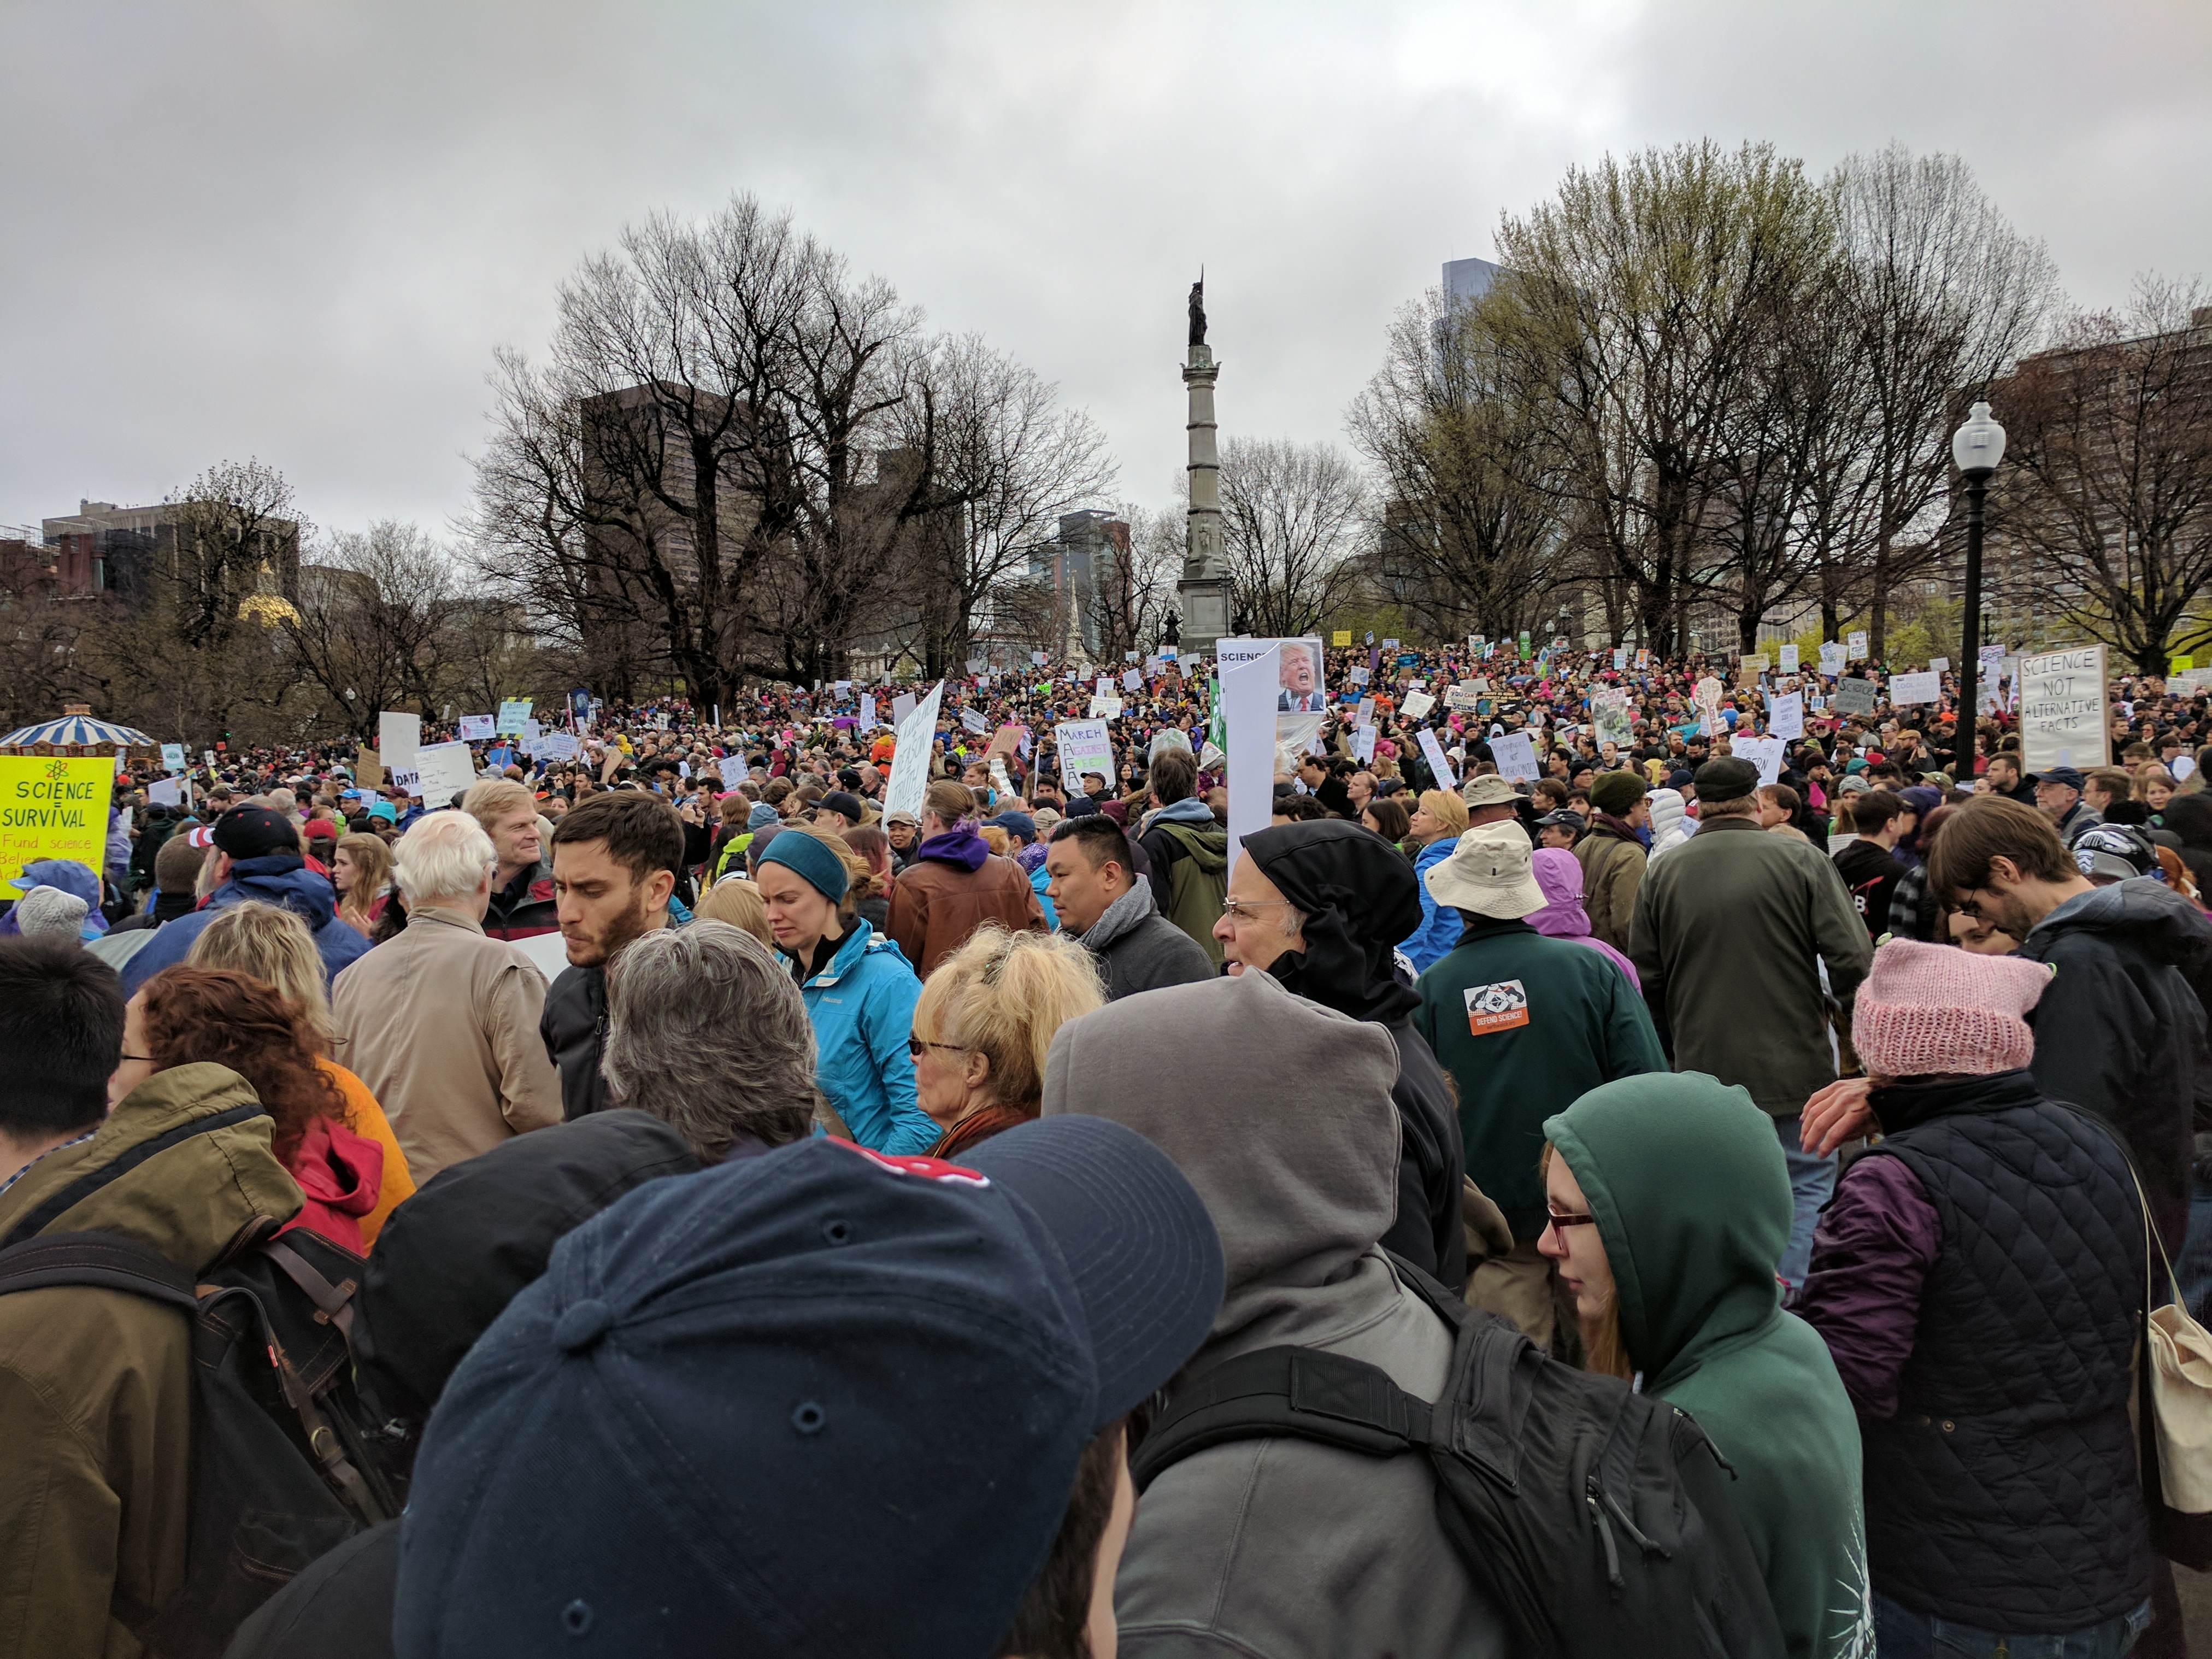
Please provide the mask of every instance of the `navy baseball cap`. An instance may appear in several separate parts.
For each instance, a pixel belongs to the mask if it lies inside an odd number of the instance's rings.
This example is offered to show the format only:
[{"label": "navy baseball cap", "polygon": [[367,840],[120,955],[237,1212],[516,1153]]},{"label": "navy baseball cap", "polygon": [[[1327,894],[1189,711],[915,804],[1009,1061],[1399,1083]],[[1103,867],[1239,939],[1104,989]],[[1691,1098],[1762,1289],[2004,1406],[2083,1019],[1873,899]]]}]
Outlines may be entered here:
[{"label": "navy baseball cap", "polygon": [[288,817],[268,808],[253,805],[237,805],[222,813],[213,826],[214,846],[234,859],[245,859],[283,853],[299,853],[299,835]]},{"label": "navy baseball cap", "polygon": [[2083,774],[2074,768],[2061,766],[2048,769],[2039,775],[2039,781],[2072,788],[2078,792],[2083,789],[2086,781]]},{"label": "navy baseball cap", "polygon": [[992,1652],[1003,1638],[1056,1537],[1084,1447],[1171,1377],[1208,1334],[1223,1292],[1223,1255],[1204,1204],[1166,1155],[1123,1125],[1073,1115],[1016,1126],[953,1163],[882,1156],[819,1136],[760,1157],[648,1183],[565,1237],[544,1276],[517,1296],[457,1369],[428,1425],[404,1522],[393,1632],[401,1656],[802,1652],[819,1656]]}]

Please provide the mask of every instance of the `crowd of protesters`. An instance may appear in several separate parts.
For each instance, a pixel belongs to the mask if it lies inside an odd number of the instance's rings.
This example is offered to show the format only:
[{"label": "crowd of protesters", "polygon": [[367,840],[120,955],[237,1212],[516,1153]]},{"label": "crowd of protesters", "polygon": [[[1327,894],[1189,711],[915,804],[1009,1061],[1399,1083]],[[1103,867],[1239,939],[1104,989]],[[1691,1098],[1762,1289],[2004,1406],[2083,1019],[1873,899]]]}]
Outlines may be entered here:
[{"label": "crowd of protesters", "polygon": [[[1663,1576],[1671,1533],[1589,1478],[1549,1564],[1483,1559],[1416,1436],[1352,1449],[1297,1423],[1299,1354],[1449,1411],[1484,1332],[1509,1334],[1520,1376],[1574,1373],[1583,1414],[1647,1395],[1692,1419],[1727,1473],[1683,1561],[1738,1559],[1748,1623],[1647,1630],[1646,1652],[1879,1656],[2185,1653],[2172,1567],[2212,1568],[2212,1522],[2166,1502],[2144,1382],[2149,1311],[2212,1312],[2211,716],[2192,686],[2125,678],[2111,687],[2109,766],[2033,768],[2002,684],[1960,744],[1953,699],[1893,707],[1881,678],[1495,645],[1404,651],[1392,642],[1329,651],[1263,784],[1272,822],[1231,842],[1218,696],[1189,657],[948,681],[934,730],[894,737],[890,685],[769,686],[739,708],[579,703],[556,741],[475,743],[471,787],[422,801],[354,748],[227,753],[179,780],[121,773],[103,867],[49,859],[23,867],[0,941],[0,1656],[771,1652],[1013,1655],[1498,1655],[1563,1650],[1540,1607],[1625,1595],[1622,1550]],[[208,1540],[231,1494],[210,1452],[223,1285],[266,1262],[272,1331],[295,1295],[318,1360],[273,1341],[236,1396],[263,1407],[337,1522],[276,1517],[270,1564]],[[1168,1458],[1158,1425],[1279,1353],[1293,1379],[1279,1420],[1217,1413]],[[1063,764],[1059,725],[1107,718],[1112,757]]]}]

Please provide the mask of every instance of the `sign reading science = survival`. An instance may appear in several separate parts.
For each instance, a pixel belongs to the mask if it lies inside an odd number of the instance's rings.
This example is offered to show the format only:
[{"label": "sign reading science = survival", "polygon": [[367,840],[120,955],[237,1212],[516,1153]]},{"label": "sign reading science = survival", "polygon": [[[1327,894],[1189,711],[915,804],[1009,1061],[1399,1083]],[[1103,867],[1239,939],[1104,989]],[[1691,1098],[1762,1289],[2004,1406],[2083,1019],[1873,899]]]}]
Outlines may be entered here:
[{"label": "sign reading science = survival", "polygon": [[112,757],[0,757],[0,882],[15,878],[27,864],[49,859],[73,860],[99,873],[103,865],[114,768]]}]

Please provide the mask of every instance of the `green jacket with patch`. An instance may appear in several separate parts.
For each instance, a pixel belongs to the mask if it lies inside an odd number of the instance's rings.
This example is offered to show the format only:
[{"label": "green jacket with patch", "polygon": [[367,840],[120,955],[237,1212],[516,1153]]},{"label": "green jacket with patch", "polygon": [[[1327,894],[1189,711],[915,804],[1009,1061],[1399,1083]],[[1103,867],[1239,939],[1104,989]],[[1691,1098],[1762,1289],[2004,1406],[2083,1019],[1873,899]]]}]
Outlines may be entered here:
[{"label": "green jacket with patch", "polygon": [[1518,1243],[1533,1241],[1543,1229],[1546,1207],[1538,1168],[1545,1120],[1592,1088],[1621,1077],[1666,1069],[1666,1060],[1645,1007],[1620,970],[1599,953],[1573,942],[1539,935],[1522,921],[1501,921],[1468,914],[1460,944],[1421,975],[1415,1025],[1456,1084],[1467,1173],[1502,1210]]}]

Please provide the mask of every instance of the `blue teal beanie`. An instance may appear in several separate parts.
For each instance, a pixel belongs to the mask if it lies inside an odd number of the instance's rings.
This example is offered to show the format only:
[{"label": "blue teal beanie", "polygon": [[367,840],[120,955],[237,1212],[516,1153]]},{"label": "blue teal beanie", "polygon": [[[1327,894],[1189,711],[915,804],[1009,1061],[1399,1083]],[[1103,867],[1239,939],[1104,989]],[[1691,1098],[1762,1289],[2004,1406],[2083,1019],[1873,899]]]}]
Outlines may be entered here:
[{"label": "blue teal beanie", "polygon": [[774,836],[766,849],[759,854],[759,864],[780,863],[788,866],[834,903],[842,899],[849,886],[849,873],[842,858],[822,839],[813,835],[787,830]]}]

